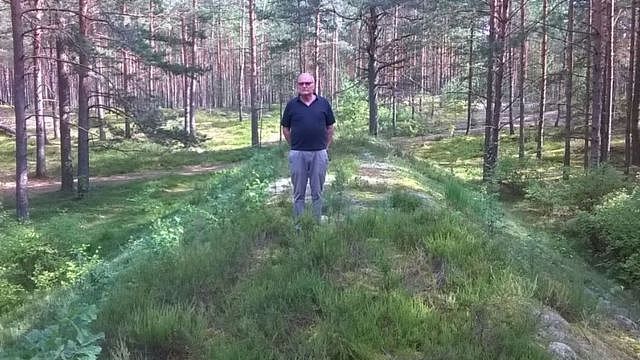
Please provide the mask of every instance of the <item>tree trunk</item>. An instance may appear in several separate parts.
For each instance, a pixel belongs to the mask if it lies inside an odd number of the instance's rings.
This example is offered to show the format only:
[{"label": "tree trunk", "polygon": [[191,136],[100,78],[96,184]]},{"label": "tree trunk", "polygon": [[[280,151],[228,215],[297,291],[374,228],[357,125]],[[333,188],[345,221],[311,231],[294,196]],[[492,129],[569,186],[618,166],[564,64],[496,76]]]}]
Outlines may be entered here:
[{"label": "tree trunk", "polygon": [[105,119],[104,108],[105,104],[102,84],[99,82],[97,83],[96,92],[97,92],[95,96],[96,104],[96,111],[97,119],[99,130],[99,141],[106,141],[105,124]]},{"label": "tree trunk", "polygon": [[608,162],[610,153],[611,129],[614,107],[615,88],[614,87],[613,65],[614,51],[613,47],[614,41],[614,0],[608,0],[604,2],[606,14],[604,19],[605,23],[603,35],[606,35],[606,39],[604,53],[604,68],[603,70],[605,82],[604,84],[603,113],[601,128],[600,162]]},{"label": "tree trunk", "polygon": [[600,151],[601,135],[600,131],[602,115],[603,83],[603,46],[602,42],[603,28],[603,23],[602,19],[604,10],[602,0],[593,0],[591,12],[592,16],[591,38],[592,38],[592,96],[592,110],[590,156],[590,168],[597,168],[600,164]]},{"label": "tree trunk", "polygon": [[495,174],[495,169],[498,161],[499,147],[499,134],[503,92],[502,85],[506,66],[505,62],[505,53],[507,30],[509,19],[509,0],[495,0],[495,9],[496,19],[498,23],[494,25],[497,36],[495,50],[495,60],[496,66],[495,68],[493,118],[491,122],[491,136],[487,151],[484,169],[486,173],[482,175],[485,180],[492,180]]},{"label": "tree trunk", "polygon": [[[398,77],[398,70],[396,66],[393,66],[392,71],[392,86],[391,90],[392,102],[392,136],[396,136],[397,120],[397,99]],[[393,33],[392,35],[393,39],[396,39],[398,35],[398,24],[399,6],[394,7],[393,22]],[[398,49],[399,48],[395,47],[392,49],[393,53],[393,63],[396,63],[398,60]]]},{"label": "tree trunk", "polygon": [[[194,99],[195,95],[195,81],[196,73],[189,75],[188,94],[189,133],[192,140],[195,140],[196,136],[196,128],[195,105]],[[193,12],[191,22],[191,36],[189,65],[192,67],[196,67],[196,43],[197,39],[196,35],[197,29],[197,21],[195,12],[197,8],[197,0],[193,0],[192,5],[192,10]]]},{"label": "tree trunk", "polygon": [[[509,134],[512,135],[516,132],[514,130],[513,111],[513,87],[514,79],[513,72],[514,74],[513,57],[513,47],[509,46],[508,51],[507,55],[508,55],[508,105],[509,129]],[[509,40],[506,41],[510,44],[511,43],[511,35],[509,35]],[[510,33],[512,32],[509,30],[507,31]]]},{"label": "tree trunk", "polygon": [[[42,18],[43,14],[41,10],[35,11],[35,22],[33,25],[33,83],[34,107],[36,127],[36,178],[44,178],[47,176],[46,161],[46,135],[45,128],[44,105],[43,99],[44,95],[44,86],[41,56],[42,58],[42,31],[40,28],[42,25]],[[41,5],[40,0],[36,0],[32,3],[35,9],[39,9]]]},{"label": "tree trunk", "polygon": [[470,28],[469,48],[468,71],[468,81],[467,88],[468,86],[467,103],[467,124],[466,128],[465,135],[468,135],[471,127],[472,109],[473,77],[473,60],[474,28],[474,24],[472,21]]},{"label": "tree trunk", "polygon": [[28,183],[27,154],[27,143],[26,120],[25,109],[26,105],[25,90],[25,71],[24,67],[25,59],[23,43],[23,23],[22,18],[23,12],[21,4],[22,0],[11,0],[10,5],[11,13],[13,44],[13,62],[14,68],[13,91],[13,99],[16,129],[16,136],[15,140],[16,152],[16,212],[18,220],[25,220],[29,218]]},{"label": "tree trunk", "polygon": [[70,76],[68,66],[68,57],[62,39],[58,38],[56,41],[56,51],[58,80],[57,81],[58,105],[58,115],[60,127],[61,181],[61,191],[69,193],[73,191],[73,166],[71,138],[70,119],[70,92],[69,88],[70,82]]},{"label": "tree trunk", "polygon": [[378,17],[377,8],[374,6],[369,6],[369,18],[367,23],[368,29],[367,60],[368,90],[369,120],[369,134],[373,136],[378,136],[378,120],[377,97],[377,86],[376,82],[377,78],[377,71],[376,56],[377,44],[376,40],[378,35]]},{"label": "tree trunk", "polygon": [[[78,167],[77,171],[78,185],[78,193],[83,194],[89,192],[89,129],[90,127],[88,102],[89,98],[88,92],[89,86],[88,70],[89,66],[88,52],[89,50],[82,47],[79,49],[78,84]],[[89,27],[88,9],[90,0],[79,0],[79,28],[81,40],[85,40],[84,44],[86,44]]]},{"label": "tree trunk", "polygon": [[639,5],[639,0],[633,0],[631,10],[631,34],[629,50],[629,71],[627,83],[627,116],[625,130],[625,166],[624,173],[629,175],[631,163],[631,133],[632,111],[635,86],[634,81],[635,71],[635,53],[637,37],[636,35],[637,19],[637,9]]},{"label": "tree trunk", "polygon": [[315,12],[315,29],[313,59],[314,57],[314,75],[316,91],[317,94],[322,94],[321,87],[321,81],[319,71],[319,64],[321,60],[320,57],[320,44],[319,46],[320,38],[320,28],[321,20],[320,1],[318,1],[314,10]]},{"label": "tree trunk", "polygon": [[[182,76],[182,105],[184,114],[183,123],[183,130],[190,138],[193,134],[190,131],[191,117],[190,113],[191,105],[191,101],[190,82],[188,74],[185,72]],[[184,16],[181,16],[181,56],[182,66],[186,69],[189,65],[187,45],[187,25]]]},{"label": "tree trunk", "polygon": [[[125,139],[130,139],[132,135],[131,129],[130,116],[129,117],[130,112],[129,99],[130,99],[129,92],[129,82],[130,78],[129,69],[129,59],[128,55],[127,50],[123,49],[122,52],[122,74],[124,106],[123,107],[124,113],[125,135]],[[122,12],[125,13],[128,11],[126,6],[127,2],[122,2]]]},{"label": "tree trunk", "polygon": [[518,149],[519,159],[523,159],[525,155],[524,143],[525,113],[524,85],[526,77],[526,59],[527,55],[525,21],[525,0],[521,0],[520,5],[520,34],[521,40],[519,55],[518,87],[519,109],[519,126]]},{"label": "tree trunk", "polygon": [[490,11],[489,24],[488,43],[489,53],[487,59],[487,83],[485,125],[484,152],[483,181],[490,181],[492,178],[497,159],[491,156],[493,132],[492,124],[494,107],[493,108],[494,98],[494,70],[495,66],[494,62],[496,57],[496,27],[497,9],[496,0],[489,0]]},{"label": "tree trunk", "polygon": [[544,118],[546,97],[547,77],[547,4],[547,0],[543,0],[542,3],[543,7],[542,14],[542,32],[541,55],[541,69],[540,92],[539,112],[538,121],[537,136],[536,159],[542,159],[542,151],[544,144]]},{"label": "tree trunk", "polygon": [[565,101],[566,105],[565,124],[565,141],[563,165],[564,165],[563,174],[563,179],[568,179],[570,170],[571,154],[572,101],[573,93],[573,40],[574,6],[574,0],[569,0],[568,7],[568,18],[566,42],[565,79]]},{"label": "tree trunk", "polygon": [[638,22],[636,25],[636,31],[634,71],[633,103],[631,113],[630,127],[631,137],[631,163],[636,166],[640,166],[640,139],[639,118],[640,96],[640,12],[638,15]]},{"label": "tree trunk", "polygon": [[256,17],[255,0],[249,0],[248,6],[249,24],[250,54],[250,84],[251,118],[251,143],[253,147],[259,147],[259,136],[258,129],[259,131],[257,100],[257,59],[256,28]]}]

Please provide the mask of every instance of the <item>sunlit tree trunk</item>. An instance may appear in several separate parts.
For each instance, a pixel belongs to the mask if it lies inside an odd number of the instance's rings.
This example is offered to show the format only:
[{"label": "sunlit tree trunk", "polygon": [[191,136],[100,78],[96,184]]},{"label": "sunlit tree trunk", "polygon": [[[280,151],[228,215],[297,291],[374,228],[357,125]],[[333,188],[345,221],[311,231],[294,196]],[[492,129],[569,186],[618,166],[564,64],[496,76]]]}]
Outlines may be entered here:
[{"label": "sunlit tree trunk", "polygon": [[376,82],[377,78],[377,71],[376,56],[378,32],[378,14],[376,6],[370,6],[367,21],[367,31],[368,37],[367,50],[367,68],[368,90],[369,120],[369,134],[376,137],[378,134],[378,119],[377,96],[377,86]]},{"label": "sunlit tree trunk", "polygon": [[592,15],[591,37],[592,85],[592,104],[590,156],[590,167],[595,168],[599,166],[600,162],[600,152],[601,134],[600,129],[601,125],[602,113],[603,85],[603,45],[602,47],[603,25],[602,19],[604,9],[602,0],[592,0],[591,17]]},{"label": "sunlit tree trunk", "polygon": [[526,41],[525,18],[525,8],[526,0],[520,0],[520,47],[519,56],[518,87],[519,109],[519,125],[518,148],[519,159],[523,159],[525,155],[524,143],[525,113],[525,108],[524,85],[526,77],[526,66],[527,50]]},{"label": "sunlit tree trunk", "polygon": [[547,76],[547,0],[542,0],[542,4],[543,8],[541,18],[542,16],[542,28],[541,57],[541,68],[540,91],[539,113],[538,118],[537,139],[536,156],[537,160],[542,158],[542,150],[544,146],[544,127],[545,121],[544,117],[546,98]]},{"label": "sunlit tree trunk", "polygon": [[[44,109],[44,86],[42,64],[42,30],[41,30],[43,14],[41,10],[36,10],[35,15],[35,21],[33,25],[33,57],[32,61],[33,65],[33,97],[34,112],[36,127],[36,178],[45,178],[47,175],[46,160],[46,139]],[[41,5],[40,0],[34,0],[33,5],[34,9],[39,9]]]},{"label": "sunlit tree trunk", "polygon": [[498,160],[499,146],[499,135],[503,93],[502,84],[506,67],[505,55],[507,31],[509,20],[509,0],[491,0],[490,15],[492,19],[490,22],[490,46],[494,55],[490,56],[495,65],[491,67],[495,74],[495,78],[491,79],[494,89],[492,92],[493,103],[487,103],[494,108],[491,113],[492,117],[488,121],[487,125],[489,140],[485,139],[485,151],[483,171],[483,181],[489,181],[493,179]]},{"label": "sunlit tree trunk", "polygon": [[[125,138],[130,139],[132,135],[131,128],[129,113],[129,83],[130,79],[129,66],[129,57],[126,49],[122,49],[122,76],[123,92],[125,100],[124,101],[124,112]],[[128,11],[126,6],[127,2],[122,2],[122,12],[125,13]]]},{"label": "sunlit tree trunk", "polygon": [[494,106],[493,108],[494,94],[494,70],[495,66],[494,62],[496,57],[496,27],[497,7],[496,0],[489,0],[489,6],[490,10],[489,17],[489,24],[488,43],[489,53],[487,59],[487,80],[485,124],[484,153],[483,181],[490,181],[493,175],[493,170],[497,159],[493,159],[490,155],[491,147],[491,142],[493,131],[492,125]]},{"label": "sunlit tree trunk", "polygon": [[474,29],[474,25],[473,20],[470,27],[469,47],[468,70],[468,77],[467,92],[468,90],[467,99],[467,123],[466,128],[465,135],[468,135],[471,127],[472,109],[473,77],[473,61]]},{"label": "sunlit tree trunk", "polygon": [[639,121],[640,93],[640,12],[638,15],[638,23],[636,26],[636,42],[634,67],[635,69],[634,80],[633,99],[632,112],[630,124],[631,134],[631,163],[634,165],[640,165],[640,138]]},{"label": "sunlit tree trunk", "polygon": [[28,183],[27,154],[27,142],[26,121],[25,106],[26,108],[25,89],[25,59],[23,41],[23,19],[22,21],[23,10],[21,4],[22,0],[11,0],[10,3],[13,41],[13,66],[14,70],[13,87],[13,100],[16,130],[15,128],[16,136],[15,140],[16,152],[16,211],[18,220],[25,220],[29,218]]},{"label": "sunlit tree trunk", "polygon": [[613,44],[614,46],[614,0],[605,0],[603,9],[605,12],[603,33],[606,37],[604,52],[604,87],[603,110],[601,129],[601,135],[600,162],[609,162],[611,135],[611,130],[614,107],[614,100],[615,96],[613,67],[614,51]]},{"label": "sunlit tree trunk", "polygon": [[[89,83],[88,72],[89,66],[88,49],[81,47],[79,51],[78,62],[79,60],[78,73],[78,167],[77,171],[78,185],[78,193],[82,194],[89,191],[89,131],[90,127],[88,102],[89,100]],[[89,0],[79,0],[79,29],[81,39],[87,40],[89,28],[89,15],[88,17]]]},{"label": "sunlit tree trunk", "polygon": [[70,123],[70,92],[69,88],[70,84],[68,62],[68,56],[62,39],[56,38],[56,45],[57,71],[58,114],[60,127],[60,135],[61,187],[61,191],[69,193],[73,191],[73,166]]},{"label": "sunlit tree trunk", "polygon": [[625,130],[625,168],[624,170],[625,174],[629,174],[631,163],[631,133],[632,111],[635,86],[634,82],[635,72],[635,55],[637,36],[636,37],[637,18],[639,2],[638,0],[633,0],[631,10],[631,35],[629,49],[629,62],[627,86],[626,90],[627,94],[627,116]]},{"label": "sunlit tree trunk", "polygon": [[569,176],[571,157],[572,109],[573,89],[573,37],[574,15],[574,0],[569,0],[568,9],[567,32],[565,50],[566,48],[565,73],[565,101],[566,105],[565,126],[565,141],[563,165],[564,165],[563,176],[566,180]]},{"label": "sunlit tree trunk", "polygon": [[255,0],[248,0],[249,37],[250,41],[250,90],[251,112],[251,143],[253,147],[259,146],[259,117],[257,105],[257,59],[256,26],[256,17]]}]

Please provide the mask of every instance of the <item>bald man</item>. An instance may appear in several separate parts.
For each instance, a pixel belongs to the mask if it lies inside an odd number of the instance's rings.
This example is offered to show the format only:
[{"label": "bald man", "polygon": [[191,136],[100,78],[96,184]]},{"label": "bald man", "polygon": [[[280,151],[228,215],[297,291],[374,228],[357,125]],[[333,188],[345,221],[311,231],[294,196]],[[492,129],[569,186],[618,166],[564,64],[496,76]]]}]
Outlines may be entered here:
[{"label": "bald man", "polygon": [[333,140],[335,118],[331,106],[327,100],[315,93],[315,79],[310,73],[301,73],[297,79],[298,95],[288,102],[282,116],[281,124],[284,137],[290,145],[289,162],[293,192],[293,216],[297,218],[304,213],[307,182],[310,186],[314,217],[319,221],[322,215],[322,194],[329,160],[327,151]]}]

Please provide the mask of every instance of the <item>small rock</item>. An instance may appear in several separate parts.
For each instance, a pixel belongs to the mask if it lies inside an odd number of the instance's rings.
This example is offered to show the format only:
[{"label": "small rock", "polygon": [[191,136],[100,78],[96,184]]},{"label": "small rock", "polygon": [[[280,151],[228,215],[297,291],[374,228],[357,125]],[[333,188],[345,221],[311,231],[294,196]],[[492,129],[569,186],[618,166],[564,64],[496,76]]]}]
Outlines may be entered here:
[{"label": "small rock", "polygon": [[614,317],[615,324],[621,329],[627,331],[635,331],[640,330],[640,328],[637,323],[636,323],[632,320],[622,315],[617,314]]},{"label": "small rock", "polygon": [[551,355],[553,359],[560,360],[576,360],[577,356],[573,349],[567,345],[563,343],[557,342],[553,342],[549,344],[548,350]]},{"label": "small rock", "polygon": [[562,316],[552,309],[544,307],[537,315],[540,321],[539,335],[548,340],[562,341],[566,338],[570,330],[570,325]]}]

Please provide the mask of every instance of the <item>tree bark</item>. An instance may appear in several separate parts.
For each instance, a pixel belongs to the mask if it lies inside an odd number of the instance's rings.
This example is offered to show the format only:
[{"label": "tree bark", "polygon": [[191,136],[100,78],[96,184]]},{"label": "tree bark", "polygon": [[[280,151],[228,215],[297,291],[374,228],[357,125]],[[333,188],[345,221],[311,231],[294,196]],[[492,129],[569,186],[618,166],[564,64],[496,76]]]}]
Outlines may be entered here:
[{"label": "tree bark", "polygon": [[592,106],[591,136],[590,153],[590,168],[597,168],[600,164],[600,154],[601,134],[600,129],[601,125],[602,113],[603,85],[603,43],[602,45],[603,25],[602,21],[603,13],[603,5],[602,0],[592,0],[592,6],[591,13],[592,19],[591,36],[592,42],[591,46],[592,54]]},{"label": "tree bark", "polygon": [[[125,138],[130,139],[132,135],[131,126],[130,112],[130,108],[129,103],[130,103],[129,84],[130,79],[129,66],[129,58],[127,50],[123,49],[122,52],[122,75],[124,106],[123,104],[124,112]],[[128,11],[126,6],[127,2],[122,2],[122,12],[125,13]]]},{"label": "tree bark", "polygon": [[378,136],[378,119],[377,96],[377,72],[376,55],[378,31],[378,17],[377,8],[374,6],[369,6],[369,15],[367,23],[367,31],[368,37],[367,50],[367,68],[368,90],[369,120],[369,134],[373,136]]},{"label": "tree bark", "polygon": [[544,117],[546,98],[547,76],[547,0],[543,0],[542,3],[543,7],[542,14],[542,32],[541,55],[541,69],[540,92],[539,112],[538,121],[537,136],[536,159],[542,159],[542,150],[544,146],[544,125],[545,121]]},{"label": "tree bark", "polygon": [[634,79],[633,100],[632,112],[630,124],[631,132],[631,163],[636,166],[640,165],[640,136],[639,121],[640,93],[640,12],[638,15],[638,22],[636,28],[636,42],[634,67],[635,69]]},{"label": "tree bark", "polygon": [[527,50],[526,41],[525,18],[525,4],[526,0],[520,0],[520,33],[521,41],[519,55],[519,68],[518,87],[519,109],[519,126],[518,149],[519,159],[523,159],[525,155],[524,140],[525,116],[525,108],[524,85],[526,77],[526,66]]},{"label": "tree bark", "polygon": [[636,35],[637,19],[637,9],[639,5],[639,0],[633,0],[631,10],[631,34],[629,50],[629,62],[627,86],[626,93],[627,91],[627,114],[625,130],[625,166],[624,173],[629,175],[631,163],[631,132],[632,112],[635,84],[634,85],[635,65],[635,53],[637,37]]},{"label": "tree bark", "polygon": [[566,105],[565,124],[565,142],[563,163],[564,167],[563,172],[563,178],[568,179],[570,170],[571,156],[572,109],[573,87],[573,37],[574,15],[574,0],[568,0],[568,18],[566,42],[565,79],[565,101]]},{"label": "tree bark", "polygon": [[[40,9],[35,12],[35,22],[33,25],[33,97],[34,113],[36,125],[36,169],[35,178],[46,178],[47,174],[46,163],[46,141],[45,120],[43,111],[44,109],[44,86],[41,57],[43,56],[42,51],[42,29],[41,31],[43,13]],[[39,9],[41,5],[40,0],[34,0],[33,5],[34,9]]]},{"label": "tree bark", "polygon": [[614,107],[614,99],[615,95],[613,69],[614,50],[613,46],[614,42],[614,0],[606,0],[604,3],[606,13],[604,18],[605,22],[603,31],[603,35],[606,35],[606,39],[604,53],[604,67],[603,71],[605,80],[604,87],[603,110],[601,130],[600,162],[609,162],[611,135],[611,130]]},{"label": "tree bark", "polygon": [[56,41],[57,73],[58,113],[60,128],[60,139],[61,187],[61,191],[69,193],[73,192],[73,166],[71,136],[70,121],[70,92],[69,88],[70,82],[70,76],[68,66],[68,57],[62,39],[58,38]]},{"label": "tree bark", "polygon": [[496,57],[496,27],[497,7],[496,0],[489,0],[489,5],[490,9],[488,43],[489,52],[487,60],[487,80],[485,126],[484,151],[483,182],[490,181],[493,177],[496,158],[492,158],[491,149],[492,148],[491,141],[493,137],[493,130],[492,125],[494,106],[493,108],[494,96],[494,70],[495,66],[494,62]]},{"label": "tree bark", "polygon": [[[78,187],[77,191],[80,195],[89,191],[89,131],[90,127],[88,102],[89,98],[88,92],[89,86],[88,70],[89,68],[88,49],[81,47],[79,51],[78,82],[78,170],[77,168]],[[80,36],[84,41],[86,47],[89,27],[88,9],[90,0],[79,0],[79,26]]]},{"label": "tree bark", "polygon": [[[195,86],[196,74],[192,73],[188,78],[189,82],[188,87],[188,108],[189,133],[192,140],[195,140],[196,136],[196,128],[195,105]],[[191,29],[190,57],[189,64],[192,68],[196,66],[197,55],[196,50],[196,43],[197,39],[196,35],[198,26],[196,18],[197,0],[192,0],[192,7]]]},{"label": "tree bark", "polygon": [[257,59],[256,28],[256,17],[255,0],[248,0],[249,29],[250,49],[250,90],[251,112],[251,144],[254,148],[259,146],[259,117],[257,105]]},{"label": "tree bark", "polygon": [[473,59],[474,29],[474,25],[473,20],[470,27],[469,49],[468,68],[468,82],[467,86],[468,90],[467,99],[467,124],[466,128],[465,135],[468,135],[470,130],[471,125],[472,105],[473,81]]},{"label": "tree bark", "polygon": [[16,152],[16,212],[18,220],[27,220],[29,216],[28,185],[27,152],[27,143],[26,120],[25,109],[26,105],[25,92],[25,71],[24,67],[25,59],[23,41],[23,23],[22,19],[23,11],[21,4],[22,0],[11,0],[10,5],[11,13],[13,44],[13,66],[14,70],[13,87],[13,99],[16,129],[16,136],[15,140]]}]

